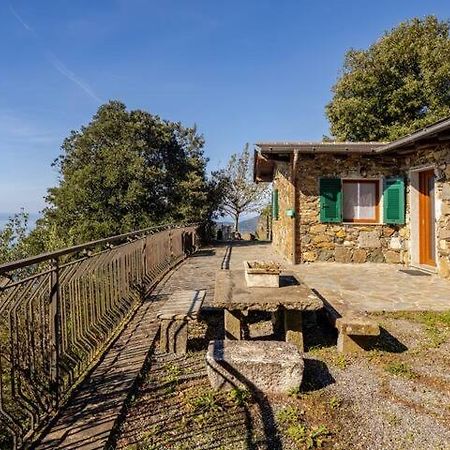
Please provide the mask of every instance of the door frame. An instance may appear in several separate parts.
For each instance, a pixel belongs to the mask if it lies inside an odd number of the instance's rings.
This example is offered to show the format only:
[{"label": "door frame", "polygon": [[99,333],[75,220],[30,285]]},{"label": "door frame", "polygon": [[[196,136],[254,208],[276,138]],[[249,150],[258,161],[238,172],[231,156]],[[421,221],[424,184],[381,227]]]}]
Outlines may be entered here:
[{"label": "door frame", "polygon": [[[435,226],[436,222],[435,218],[436,214],[435,201],[436,185],[434,170],[430,169],[419,172],[419,263],[427,266],[436,267],[436,233]],[[430,180],[433,179],[433,199],[430,193]],[[434,252],[434,260],[432,255]]]},{"label": "door frame", "polygon": [[[410,188],[409,191],[409,213],[410,235],[409,249],[410,251],[410,263],[412,266],[419,267],[432,271],[436,271],[439,263],[437,256],[436,258],[435,265],[430,265],[421,263],[420,250],[420,191],[419,180],[421,172],[435,170],[436,166],[434,165],[424,165],[410,168],[409,173]],[[435,236],[434,243],[435,255],[438,255],[437,235],[438,207],[437,190],[435,184],[434,196],[435,230],[434,228]]]}]

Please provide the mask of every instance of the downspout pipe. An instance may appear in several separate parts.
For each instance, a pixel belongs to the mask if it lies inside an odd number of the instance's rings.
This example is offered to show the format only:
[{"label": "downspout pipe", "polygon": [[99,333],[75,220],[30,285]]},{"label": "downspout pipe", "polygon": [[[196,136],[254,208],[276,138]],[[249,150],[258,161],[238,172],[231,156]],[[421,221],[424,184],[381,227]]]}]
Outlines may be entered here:
[{"label": "downspout pipe", "polygon": [[298,240],[297,225],[298,221],[297,217],[299,213],[297,206],[297,177],[298,159],[299,151],[295,149],[291,161],[291,182],[293,191],[292,196],[292,206],[294,210],[294,214],[291,220],[292,220],[292,264],[297,264],[297,238]]}]

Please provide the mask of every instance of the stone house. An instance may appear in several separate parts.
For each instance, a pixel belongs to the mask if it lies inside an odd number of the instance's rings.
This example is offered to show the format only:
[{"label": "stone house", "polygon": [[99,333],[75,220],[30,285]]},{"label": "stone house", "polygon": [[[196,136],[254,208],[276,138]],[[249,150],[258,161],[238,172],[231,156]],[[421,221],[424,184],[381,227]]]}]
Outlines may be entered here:
[{"label": "stone house", "polygon": [[273,182],[273,217],[272,242],[274,247],[294,264],[324,261],[347,263],[382,262],[403,264],[438,273],[450,279],[450,117],[390,143],[368,142],[328,142],[258,143],[255,152],[254,178],[256,182]]}]

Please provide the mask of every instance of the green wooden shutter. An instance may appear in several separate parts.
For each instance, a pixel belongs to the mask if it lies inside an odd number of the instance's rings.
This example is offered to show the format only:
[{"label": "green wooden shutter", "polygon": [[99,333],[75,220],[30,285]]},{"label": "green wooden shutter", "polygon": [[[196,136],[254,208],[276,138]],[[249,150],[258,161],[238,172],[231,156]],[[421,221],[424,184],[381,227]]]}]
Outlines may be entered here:
[{"label": "green wooden shutter", "polygon": [[387,224],[405,224],[405,184],[403,178],[389,178],[385,180],[383,197],[384,221]]},{"label": "green wooden shutter", "polygon": [[341,179],[337,178],[320,178],[320,222],[342,222],[342,188]]},{"label": "green wooden shutter", "polygon": [[272,192],[272,215],[273,219],[278,220],[279,212],[278,193],[278,189],[274,189]]}]

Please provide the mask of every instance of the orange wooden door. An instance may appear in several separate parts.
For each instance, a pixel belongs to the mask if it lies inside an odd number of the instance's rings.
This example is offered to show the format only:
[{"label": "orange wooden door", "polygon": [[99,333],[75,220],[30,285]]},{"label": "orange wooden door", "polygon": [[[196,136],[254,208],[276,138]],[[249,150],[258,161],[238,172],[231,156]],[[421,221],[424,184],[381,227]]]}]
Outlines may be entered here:
[{"label": "orange wooden door", "polygon": [[435,245],[435,208],[434,199],[435,185],[434,170],[428,170],[419,173],[419,237],[420,259],[420,263],[425,265],[436,266],[436,259],[435,254],[436,250]]}]

